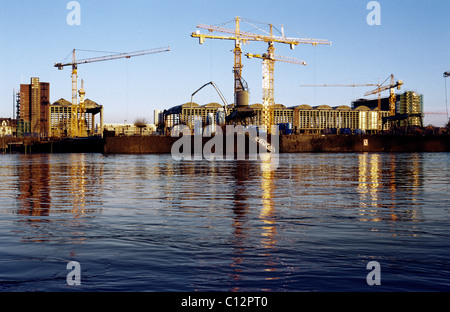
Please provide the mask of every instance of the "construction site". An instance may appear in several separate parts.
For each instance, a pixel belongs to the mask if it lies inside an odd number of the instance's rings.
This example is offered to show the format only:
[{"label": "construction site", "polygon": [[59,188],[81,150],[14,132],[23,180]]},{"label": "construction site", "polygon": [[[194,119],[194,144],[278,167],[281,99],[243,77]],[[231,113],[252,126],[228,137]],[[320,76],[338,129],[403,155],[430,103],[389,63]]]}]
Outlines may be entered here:
[{"label": "construction site", "polygon": [[[256,127],[270,133],[273,126],[279,126],[280,152],[329,151],[393,151],[393,145],[396,151],[449,151],[448,129],[444,128],[437,133],[426,133],[423,123],[424,111],[424,96],[410,90],[397,95],[395,90],[400,90],[405,83],[390,75],[381,83],[349,84],[298,85],[305,88],[353,87],[373,87],[364,96],[377,95],[377,100],[359,99],[348,105],[331,106],[327,105],[312,106],[307,104],[285,105],[275,103],[275,65],[277,61],[302,66],[307,66],[305,61],[275,54],[275,44],[287,45],[292,49],[301,44],[316,46],[332,44],[329,40],[286,37],[282,26],[280,34],[275,34],[273,24],[268,24],[268,32],[263,35],[240,30],[245,19],[235,17],[234,28],[201,24],[191,34],[202,46],[208,40],[225,40],[234,42],[233,52],[234,60],[232,71],[234,84],[233,103],[228,103],[218,87],[213,81],[206,83],[192,93],[190,102],[155,110],[154,125],[104,125],[104,106],[86,98],[83,79],[78,89],[78,65],[114,60],[170,51],[169,47],[83,59],[77,59],[74,48],[71,61],[54,63],[54,67],[61,70],[65,67],[71,68],[72,87],[71,101],[62,98],[50,104],[50,82],[40,82],[38,77],[32,77],[29,84],[20,84],[20,91],[15,94],[16,110],[15,115],[16,119],[5,121],[3,127],[9,126],[8,139],[3,145],[3,152],[78,152],[131,153],[168,153],[174,139],[170,135],[173,128],[178,125],[188,125],[192,135],[201,134],[206,126],[223,127],[227,125],[241,125],[245,127]],[[262,98],[260,103],[249,103],[249,87],[243,75],[243,56],[261,61],[262,67]],[[223,102],[200,104],[194,101],[194,96],[207,85],[213,87]],[[267,50],[260,54],[244,53],[241,46],[253,42],[263,42],[267,44]],[[424,134],[442,135],[431,138],[422,138]],[[369,138],[377,144],[369,144]],[[405,139],[409,135],[414,137]]]}]

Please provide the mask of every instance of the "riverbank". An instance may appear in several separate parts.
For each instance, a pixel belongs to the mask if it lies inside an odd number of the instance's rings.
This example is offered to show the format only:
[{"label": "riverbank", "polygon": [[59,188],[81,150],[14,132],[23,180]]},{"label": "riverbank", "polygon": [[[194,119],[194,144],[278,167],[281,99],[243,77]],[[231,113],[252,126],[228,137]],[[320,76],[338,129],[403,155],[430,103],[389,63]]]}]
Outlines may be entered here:
[{"label": "riverbank", "polygon": [[[325,152],[450,152],[450,135],[430,135],[426,136],[420,135],[306,135],[302,134],[294,135],[281,135],[279,139],[279,153]],[[106,137],[103,152],[106,154],[125,154],[170,153],[172,144],[179,139],[166,136],[148,136],[144,137]],[[208,138],[203,138],[203,145],[210,139]]]},{"label": "riverbank", "polygon": [[[444,135],[318,135],[294,134],[290,135],[280,135],[279,140],[279,153],[329,152],[450,152],[450,135]],[[101,137],[56,140],[41,142],[27,139],[11,140],[2,145],[1,153],[22,153],[26,154],[33,153],[92,153],[115,154],[171,154],[172,145],[180,139],[168,136],[151,135],[153,136],[122,136],[99,138]],[[202,146],[211,139],[212,138],[202,138]],[[245,146],[248,152],[248,141]],[[238,147],[236,141],[234,149]]]}]

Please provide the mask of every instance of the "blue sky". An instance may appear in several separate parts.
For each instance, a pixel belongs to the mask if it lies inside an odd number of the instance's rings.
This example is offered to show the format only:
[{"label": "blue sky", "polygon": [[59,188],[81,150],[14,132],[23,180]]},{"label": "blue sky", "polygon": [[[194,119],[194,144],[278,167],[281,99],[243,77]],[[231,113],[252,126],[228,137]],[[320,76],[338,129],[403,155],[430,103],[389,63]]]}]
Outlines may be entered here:
[{"label": "blue sky", "polygon": [[[0,0],[0,117],[12,116],[13,88],[18,89],[21,83],[29,83],[31,77],[39,77],[41,81],[50,82],[50,94],[52,103],[60,98],[71,99],[71,69],[67,67],[60,71],[53,67],[54,63],[63,61],[74,48],[111,52],[126,52],[170,46],[172,51],[126,59],[78,65],[79,80],[85,81],[86,96],[105,107],[105,122],[132,122],[139,116],[153,122],[153,109],[164,109],[190,101],[191,94],[204,83],[214,81],[229,103],[233,103],[233,42],[225,40],[208,40],[202,45],[190,35],[199,23],[215,25],[231,21],[237,16],[285,27],[286,36],[326,39],[332,42],[331,46],[298,45],[293,51],[283,44],[276,45],[276,54],[301,59],[307,62],[306,66],[278,62],[275,66],[275,102],[290,106],[303,104],[316,105],[350,105],[352,100],[363,97],[372,88],[305,88],[301,84],[361,84],[382,82],[392,74],[405,82],[401,92],[409,90],[424,94],[425,111],[446,112],[443,71],[450,70],[450,24],[448,16],[450,0],[419,1],[393,0],[380,0],[381,25],[369,26],[366,21],[368,0],[320,0],[312,1],[290,0],[266,1],[228,0],[224,1],[138,0],[123,1],[105,0],[79,0],[80,6],[81,25],[68,26],[66,19],[69,12],[66,0]],[[262,70],[260,60],[243,58],[243,76],[250,86],[250,103],[260,103],[262,98]],[[212,88],[206,88],[197,94],[193,100],[198,103],[221,102],[219,97]],[[243,46],[243,53],[264,53],[267,44],[254,42]],[[430,115],[425,122],[442,126],[446,121],[446,115]],[[79,59],[109,54],[79,51],[76,55]],[[243,30],[255,31],[251,26],[244,23]],[[234,28],[232,22],[225,27]]]}]

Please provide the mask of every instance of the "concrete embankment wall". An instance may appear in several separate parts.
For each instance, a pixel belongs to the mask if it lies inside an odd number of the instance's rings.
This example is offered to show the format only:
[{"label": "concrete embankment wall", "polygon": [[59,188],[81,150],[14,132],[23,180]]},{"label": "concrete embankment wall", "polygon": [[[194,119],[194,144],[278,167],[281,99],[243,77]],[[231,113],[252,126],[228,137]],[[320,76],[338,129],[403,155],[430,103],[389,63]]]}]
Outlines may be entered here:
[{"label": "concrete embankment wall", "polygon": [[[404,135],[324,135],[285,135],[280,136],[279,147],[281,153],[322,152],[450,152],[450,136],[446,135],[436,136]],[[103,151],[107,154],[150,154],[155,153],[164,154],[171,153],[172,144],[179,139],[168,136],[134,136],[130,137],[106,137]],[[203,145],[208,139],[210,138],[203,138]]]},{"label": "concrete embankment wall", "polygon": [[436,136],[406,135],[312,135],[287,135],[280,138],[280,152],[288,153],[309,152],[450,152],[450,136],[446,135]]},{"label": "concrete embankment wall", "polygon": [[13,153],[34,154],[45,153],[43,154],[52,153],[102,153],[103,151],[104,139],[97,137],[92,138],[78,139],[64,139],[48,141],[40,141],[36,139],[26,138],[17,138],[11,139],[6,148],[4,153]]},{"label": "concrete embankment wall", "polygon": [[121,137],[106,137],[103,149],[104,154],[164,154],[171,153],[171,149],[172,145],[178,138],[173,138],[169,136],[126,136]]}]

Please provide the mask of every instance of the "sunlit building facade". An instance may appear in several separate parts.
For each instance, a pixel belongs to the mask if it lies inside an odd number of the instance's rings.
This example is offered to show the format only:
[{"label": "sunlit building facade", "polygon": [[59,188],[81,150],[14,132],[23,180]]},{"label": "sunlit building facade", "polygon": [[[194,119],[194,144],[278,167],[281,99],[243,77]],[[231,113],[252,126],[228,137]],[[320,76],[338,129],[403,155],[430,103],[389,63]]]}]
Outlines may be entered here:
[{"label": "sunlit building facade", "polygon": [[[68,136],[71,123],[72,113],[72,104],[68,101],[64,99],[59,99],[50,106],[49,118],[50,122],[50,136],[55,137],[66,137]],[[103,127],[103,106],[86,98],[85,103],[86,114],[85,112],[85,125],[88,135],[101,135]],[[100,113],[99,125],[96,125],[95,116]]]},{"label": "sunlit building facade", "polygon": [[31,77],[31,84],[20,84],[20,100],[19,119],[24,126],[21,130],[25,132],[21,134],[30,134],[37,137],[48,137],[50,130],[49,116],[50,96],[50,84],[46,82],[40,82],[38,77]]},{"label": "sunlit building facade", "polygon": [[[308,133],[312,134],[329,133],[342,133],[340,129],[346,129],[346,133],[350,132],[375,133],[381,130],[381,118],[389,115],[389,111],[380,111],[376,108],[372,109],[362,105],[353,109],[345,105],[334,107],[323,105],[313,107],[305,104],[293,107],[287,107],[281,104],[276,104],[273,108],[273,120],[274,124],[282,124],[287,123],[292,124],[293,133]],[[174,126],[180,124],[188,125],[192,130],[196,120],[201,121],[202,126],[209,124],[215,124],[218,120],[213,116],[217,116],[218,112],[223,112],[224,108],[219,103],[212,103],[201,106],[196,103],[187,103],[164,111],[164,119],[166,129],[170,129]],[[262,117],[263,105],[258,103],[249,106],[254,111],[254,116],[249,120],[248,124],[259,126],[262,124]]]},{"label": "sunlit building facade", "polygon": [[356,130],[360,130],[366,133],[373,133],[381,130],[380,122],[381,118],[390,114],[386,111],[379,111],[375,109],[372,110],[365,106],[360,106],[355,109],[351,109],[349,106],[343,105],[336,107],[331,107],[327,105],[323,105],[314,107],[304,104],[294,108],[294,129],[301,133],[323,133],[325,129],[336,129],[336,133],[338,133],[340,129],[348,129],[353,132]]},{"label": "sunlit building facade", "polygon": [[423,106],[423,95],[417,93],[412,91],[407,91],[409,92],[405,92],[399,96],[399,100],[397,103],[397,114],[407,114],[410,116],[407,121],[401,121],[401,125],[405,125],[408,123],[409,126],[422,126]]}]

